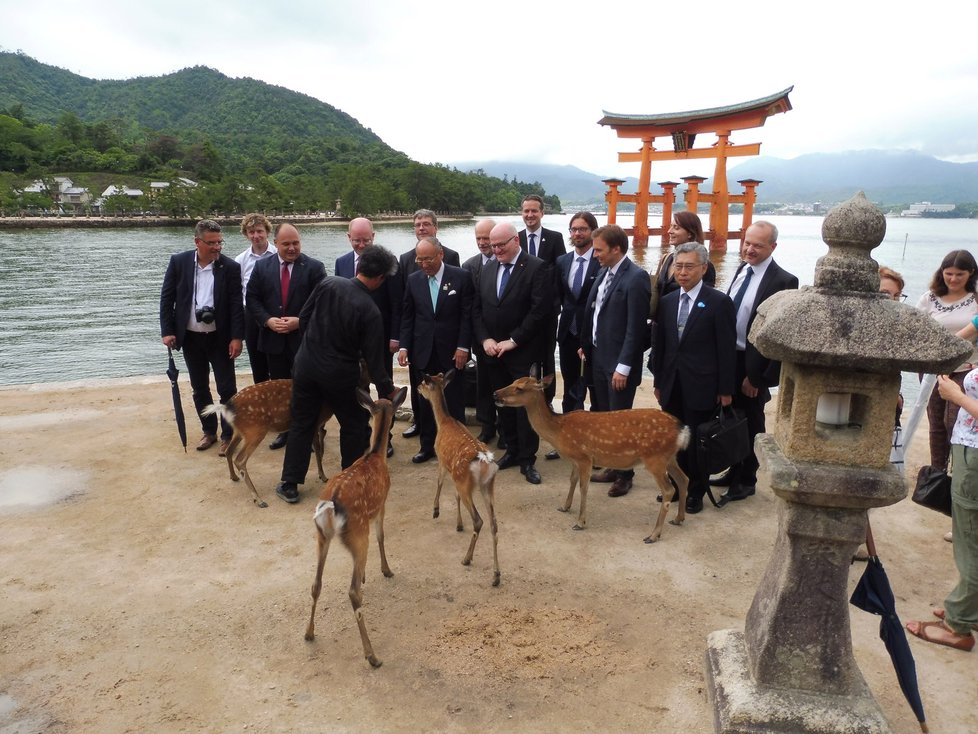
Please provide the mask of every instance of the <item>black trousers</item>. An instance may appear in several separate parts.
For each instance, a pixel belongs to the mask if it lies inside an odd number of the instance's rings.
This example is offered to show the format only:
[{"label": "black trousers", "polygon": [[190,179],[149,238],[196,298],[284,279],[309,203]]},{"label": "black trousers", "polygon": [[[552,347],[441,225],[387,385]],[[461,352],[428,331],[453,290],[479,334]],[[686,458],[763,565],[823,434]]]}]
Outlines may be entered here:
[{"label": "black trousers", "polygon": [[731,486],[738,484],[745,486],[755,486],[757,479],[758,461],[754,452],[754,440],[757,435],[766,431],[765,420],[765,406],[770,399],[770,393],[767,387],[759,387],[757,396],[751,399],[742,393],[741,386],[746,375],[745,362],[745,352],[737,350],[737,374],[732,406],[736,409],[743,411],[747,420],[750,446],[750,451],[747,457],[741,462],[732,467],[730,476]]},{"label": "black trousers", "polygon": [[290,379],[292,376],[294,356],[287,346],[280,354],[266,354],[267,367],[270,379]]},{"label": "black trousers", "polygon": [[[187,331],[184,337],[182,348],[193,392],[193,400],[197,416],[206,407],[214,403],[210,389],[210,369],[213,368],[215,381],[221,404],[225,403],[236,393],[236,385],[233,361],[228,354],[229,344],[218,336],[216,332],[199,332]],[[199,417],[204,434],[217,436],[217,416]],[[232,435],[232,428],[222,419],[221,426],[221,440],[229,440]]]},{"label": "black trousers", "polygon": [[496,432],[497,412],[493,397],[493,390],[489,373],[488,362],[489,358],[485,354],[481,345],[474,345],[474,350],[476,361],[476,390],[477,394],[476,403],[476,418],[483,431],[490,433]]},{"label": "black trousers", "polygon": [[715,415],[715,408],[707,410],[695,410],[688,407],[684,404],[681,383],[677,378],[666,405],[662,406],[664,411],[677,418],[690,428],[694,435],[686,449],[678,453],[677,460],[680,467],[689,477],[689,484],[688,493],[690,497],[702,499],[706,494],[708,487],[708,474],[700,469],[700,463],[696,452],[695,431],[697,426],[710,420]]},{"label": "black trousers", "polygon": [[[592,351],[592,377],[594,384],[592,388],[592,410],[598,412],[632,409],[637,386],[633,385],[627,386],[624,390],[618,391],[613,388],[611,380],[617,364],[604,364]],[[625,470],[618,470],[618,476],[627,479],[634,477],[634,468]]]},{"label": "black trousers", "polygon": [[268,366],[266,356],[258,350],[258,335],[262,327],[253,319],[246,315],[245,322],[245,342],[254,384],[269,380],[270,379]]},{"label": "black trousers", "polygon": [[[515,456],[521,465],[534,464],[539,446],[539,437],[530,424],[525,408],[502,407],[497,409],[500,426],[500,432],[507,445],[507,453]],[[508,386],[517,378],[529,376],[529,366],[509,367],[501,359],[489,357],[487,359],[491,384],[494,391]]]},{"label": "black trousers", "polygon": [[[580,343],[579,337],[569,333],[558,341],[560,369],[563,382],[562,412],[567,413],[576,410],[583,410],[587,389],[585,382],[581,377],[582,362],[578,354]],[[593,389],[592,391],[592,405],[594,401]]]},{"label": "black trousers", "polygon": [[[437,430],[437,425],[430,402],[419,394],[418,408],[415,412],[415,421],[420,431],[420,447],[422,451],[433,451]],[[459,370],[444,392],[448,411],[451,416],[464,424],[465,414],[464,398],[465,376],[463,371]],[[447,372],[447,369],[435,360],[431,360],[422,371],[429,375]],[[421,383],[421,373],[412,375],[412,382]],[[412,365],[412,373],[419,371]]]}]

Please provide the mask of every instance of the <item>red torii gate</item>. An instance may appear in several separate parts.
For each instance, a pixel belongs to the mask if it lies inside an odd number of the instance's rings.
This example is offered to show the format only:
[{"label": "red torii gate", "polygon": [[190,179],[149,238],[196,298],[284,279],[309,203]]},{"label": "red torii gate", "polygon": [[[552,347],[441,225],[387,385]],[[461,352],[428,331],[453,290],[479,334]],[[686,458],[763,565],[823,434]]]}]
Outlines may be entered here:
[{"label": "red torii gate", "polygon": [[[750,224],[758,181],[751,179],[739,181],[744,187],[744,193],[731,195],[727,186],[727,157],[759,155],[760,143],[733,145],[729,140],[732,131],[761,127],[769,116],[792,109],[788,96],[793,86],[771,96],[735,105],[686,112],[651,115],[614,114],[606,111],[598,124],[612,127],[620,138],[639,138],[643,144],[638,152],[619,152],[619,162],[637,162],[641,164],[637,194],[625,194],[617,191],[623,180],[607,178],[608,223],[615,223],[617,202],[635,202],[634,227],[627,232],[632,235],[634,244],[640,246],[648,243],[649,234],[661,235],[665,244],[675,198],[674,190],[678,182],[660,182],[663,193],[655,196],[651,191],[651,163],[657,161],[716,158],[712,193],[699,192],[699,186],[705,179],[695,176],[685,177],[687,210],[696,211],[698,202],[708,202],[710,206],[708,234],[712,249],[725,250],[728,237],[735,234],[741,237]],[[730,232],[728,227],[729,203],[744,203],[744,221],[741,231]],[[650,231],[647,223],[650,203],[661,203],[663,207],[662,227]],[[718,138],[709,148],[693,148],[696,136],[701,133],[714,133]],[[663,136],[671,137],[673,150],[656,150],[653,144],[655,139]]]}]

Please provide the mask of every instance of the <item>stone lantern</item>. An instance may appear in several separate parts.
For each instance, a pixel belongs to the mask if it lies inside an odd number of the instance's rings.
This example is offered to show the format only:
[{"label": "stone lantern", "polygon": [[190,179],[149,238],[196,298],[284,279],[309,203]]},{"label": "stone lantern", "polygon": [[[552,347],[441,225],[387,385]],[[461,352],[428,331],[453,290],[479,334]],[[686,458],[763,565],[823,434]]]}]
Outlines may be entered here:
[{"label": "stone lantern", "polygon": [[924,314],[879,293],[878,264],[869,255],[885,235],[885,218],[861,193],[827,213],[821,234],[830,251],[817,262],[813,286],[778,293],[761,304],[749,337],[764,356],[783,362],[774,433],[758,435],[755,446],[762,472],[779,500],[779,530],[771,559],[746,618],[745,633],[724,629],[708,636],[707,666],[717,732],[889,732],[889,727],[853,658],[846,588],[851,558],[866,536],[867,508],[893,505],[908,494],[904,477],[888,460],[901,371],[946,373],[966,359],[972,348]]}]

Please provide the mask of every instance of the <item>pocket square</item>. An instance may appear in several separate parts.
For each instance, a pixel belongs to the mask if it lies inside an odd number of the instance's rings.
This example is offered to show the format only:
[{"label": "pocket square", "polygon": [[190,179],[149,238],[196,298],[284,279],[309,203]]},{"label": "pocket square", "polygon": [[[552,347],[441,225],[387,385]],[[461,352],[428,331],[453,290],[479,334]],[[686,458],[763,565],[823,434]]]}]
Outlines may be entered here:
[{"label": "pocket square", "polygon": [[456,290],[453,289],[447,293],[448,296],[455,295],[457,294]]}]

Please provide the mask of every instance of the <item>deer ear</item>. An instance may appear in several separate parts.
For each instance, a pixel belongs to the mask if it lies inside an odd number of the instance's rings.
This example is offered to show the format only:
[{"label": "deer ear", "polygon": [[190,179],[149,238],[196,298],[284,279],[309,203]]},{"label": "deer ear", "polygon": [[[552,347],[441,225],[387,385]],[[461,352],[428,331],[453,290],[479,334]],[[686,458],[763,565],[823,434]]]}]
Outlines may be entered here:
[{"label": "deer ear", "polygon": [[542,379],[542,383],[544,387],[548,387],[553,381],[554,380],[554,376],[555,375],[552,374],[548,375]]},{"label": "deer ear", "polygon": [[539,379],[539,369],[537,363],[532,363],[530,369],[529,376],[534,379]]},{"label": "deer ear", "polygon": [[371,410],[374,404],[370,393],[363,389],[358,387],[356,390],[356,394],[360,405],[369,411]]},{"label": "deer ear", "polygon": [[421,376],[422,381],[428,384],[432,383],[431,382],[430,376],[426,373],[422,371],[420,374]]},{"label": "deer ear", "polygon": [[407,387],[403,387],[397,390],[392,401],[393,406],[395,410],[401,406],[405,400],[408,391]]},{"label": "deer ear", "polygon": [[448,371],[443,375],[444,385],[447,385],[454,377],[456,372],[454,368]]}]

